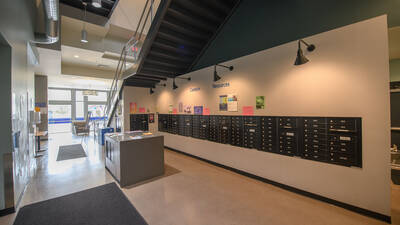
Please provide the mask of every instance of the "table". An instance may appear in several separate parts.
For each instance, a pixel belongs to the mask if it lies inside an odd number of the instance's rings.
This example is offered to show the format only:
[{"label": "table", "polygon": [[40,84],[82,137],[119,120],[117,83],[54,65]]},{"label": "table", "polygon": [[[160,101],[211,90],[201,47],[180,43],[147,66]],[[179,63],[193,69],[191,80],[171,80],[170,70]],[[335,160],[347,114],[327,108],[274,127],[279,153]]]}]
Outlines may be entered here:
[{"label": "table", "polygon": [[39,155],[38,152],[47,150],[45,149],[41,149],[40,145],[41,139],[41,137],[47,136],[48,132],[46,131],[39,131],[35,133],[35,136],[37,140],[37,148],[35,152],[35,157],[39,157],[44,155]]}]

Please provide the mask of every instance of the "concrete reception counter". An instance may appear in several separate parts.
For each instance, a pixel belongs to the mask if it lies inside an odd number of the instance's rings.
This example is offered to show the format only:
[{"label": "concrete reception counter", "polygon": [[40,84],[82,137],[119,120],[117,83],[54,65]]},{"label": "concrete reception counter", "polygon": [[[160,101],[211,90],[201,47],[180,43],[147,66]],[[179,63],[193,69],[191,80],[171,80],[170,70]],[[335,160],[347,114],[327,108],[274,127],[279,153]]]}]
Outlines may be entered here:
[{"label": "concrete reception counter", "polygon": [[164,174],[164,136],[146,132],[142,132],[134,131],[136,132],[116,133],[111,133],[105,134],[105,166],[108,170],[119,183],[121,187],[132,185]]}]

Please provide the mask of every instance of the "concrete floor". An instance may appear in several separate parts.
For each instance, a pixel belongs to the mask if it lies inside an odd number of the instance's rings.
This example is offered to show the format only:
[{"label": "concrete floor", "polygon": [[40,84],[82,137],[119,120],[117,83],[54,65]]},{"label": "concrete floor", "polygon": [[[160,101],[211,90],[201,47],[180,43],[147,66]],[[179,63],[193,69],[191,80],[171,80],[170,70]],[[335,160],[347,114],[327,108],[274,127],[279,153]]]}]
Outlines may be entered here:
[{"label": "concrete floor", "polygon": [[[260,182],[180,154],[165,150],[166,175],[148,182],[132,187],[122,189],[132,203],[150,225],[207,225],[211,224],[226,225],[290,224],[319,224],[339,224],[343,225],[372,224],[386,224],[380,221],[354,213],[338,207],[286,191],[271,185]],[[74,137],[70,134],[52,134],[48,143],[49,149],[46,155],[38,159],[38,170],[27,189],[20,205],[21,206],[83,190],[114,181],[104,168],[103,153],[92,137],[84,141],[84,147],[89,157],[56,162],[58,146],[67,144],[80,143],[82,139]],[[393,224],[400,224],[400,186],[392,186],[392,214]],[[15,214],[0,218],[0,224],[11,225]]]}]

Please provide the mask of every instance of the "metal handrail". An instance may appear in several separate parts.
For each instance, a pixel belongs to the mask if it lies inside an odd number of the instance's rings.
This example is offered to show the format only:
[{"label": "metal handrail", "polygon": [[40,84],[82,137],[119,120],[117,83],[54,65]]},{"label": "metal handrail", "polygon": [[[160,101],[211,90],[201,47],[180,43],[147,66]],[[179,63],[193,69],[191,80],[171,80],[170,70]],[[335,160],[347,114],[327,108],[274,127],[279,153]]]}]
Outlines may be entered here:
[{"label": "metal handrail", "polygon": [[[134,34],[126,43],[123,47],[121,52],[113,80],[108,94],[107,101],[106,105],[104,109],[104,122],[105,126],[109,126],[107,125],[106,120],[110,121],[111,117],[110,113],[112,113],[112,109],[119,97],[116,98],[116,94],[119,94],[120,90],[118,83],[121,78],[121,76],[126,69],[126,57],[130,47],[136,47],[142,37],[144,29],[148,20],[150,14],[150,18],[151,24],[153,21],[153,12],[154,0],[146,0],[145,6],[142,12],[136,29]],[[145,13],[146,15],[143,23],[142,23]],[[150,1],[150,6],[149,4]],[[140,29],[140,34],[139,32]]]}]

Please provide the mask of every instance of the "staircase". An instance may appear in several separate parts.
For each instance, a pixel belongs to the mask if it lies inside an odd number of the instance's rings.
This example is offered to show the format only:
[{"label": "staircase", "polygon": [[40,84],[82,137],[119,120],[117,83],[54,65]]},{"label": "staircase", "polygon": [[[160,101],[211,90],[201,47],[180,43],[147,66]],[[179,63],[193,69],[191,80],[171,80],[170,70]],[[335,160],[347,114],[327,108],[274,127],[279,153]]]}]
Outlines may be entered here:
[{"label": "staircase", "polygon": [[[191,72],[202,55],[212,41],[239,4],[240,0],[161,0],[154,18],[152,18],[154,7],[154,0],[147,0],[146,5],[142,13],[137,29],[122,51],[120,59],[121,65],[118,66],[110,92],[109,97],[105,111],[106,118],[112,118],[121,93],[124,86],[131,86],[151,88],[155,88],[156,84],[163,80],[176,77]],[[125,69],[126,58],[127,54],[132,54],[136,60],[136,68]],[[151,24],[144,41],[143,39],[143,30],[149,20]],[[110,125],[111,119],[108,119],[107,126]],[[137,47],[141,45],[140,50]],[[132,49],[136,50],[132,53]]]}]

